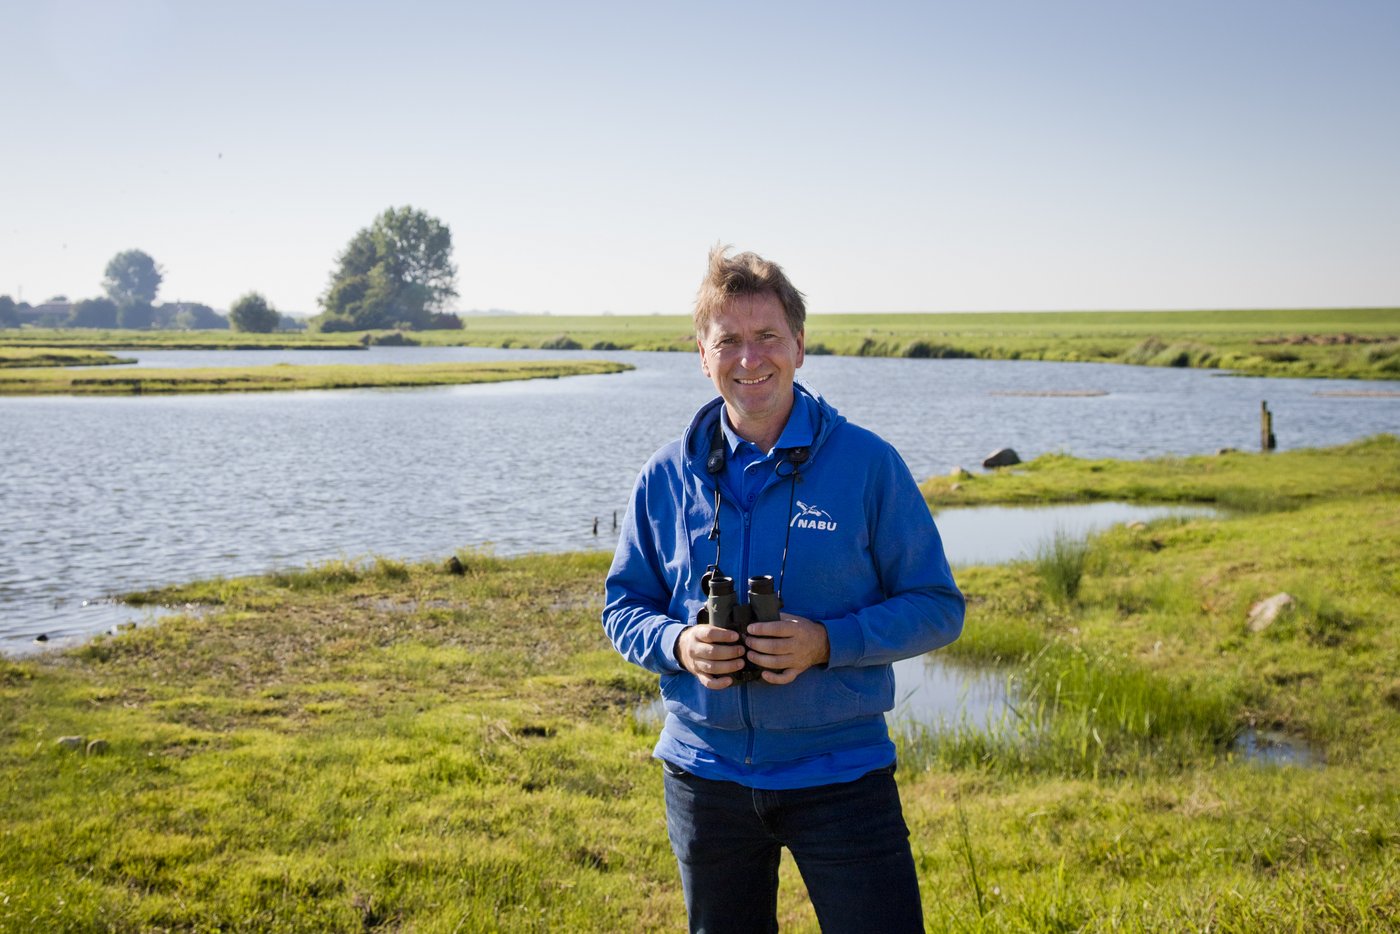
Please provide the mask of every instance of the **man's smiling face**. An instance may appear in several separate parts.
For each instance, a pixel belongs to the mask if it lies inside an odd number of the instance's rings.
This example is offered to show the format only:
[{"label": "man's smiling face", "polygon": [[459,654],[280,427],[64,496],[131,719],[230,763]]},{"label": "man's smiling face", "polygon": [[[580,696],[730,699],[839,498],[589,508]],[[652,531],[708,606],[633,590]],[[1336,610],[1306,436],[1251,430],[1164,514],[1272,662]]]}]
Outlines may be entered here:
[{"label": "man's smiling face", "polygon": [[779,299],[771,293],[736,296],[711,318],[703,334],[697,337],[703,371],[708,375],[724,400],[732,427],[739,435],[760,445],[775,443],[792,409],[795,371],[804,360],[804,332],[793,334]]}]

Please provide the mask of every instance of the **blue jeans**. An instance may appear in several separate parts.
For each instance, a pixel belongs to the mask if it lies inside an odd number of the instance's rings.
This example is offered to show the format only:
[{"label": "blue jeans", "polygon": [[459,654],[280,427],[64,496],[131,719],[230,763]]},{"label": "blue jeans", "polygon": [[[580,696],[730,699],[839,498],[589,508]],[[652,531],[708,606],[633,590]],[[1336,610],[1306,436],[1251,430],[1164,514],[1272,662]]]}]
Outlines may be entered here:
[{"label": "blue jeans", "polygon": [[922,911],[915,869],[892,767],[872,772],[853,782],[801,789],[769,791],[748,788],[734,783],[702,779],[663,762],[668,834],[679,864],[691,932],[775,932],[780,851],[787,846],[803,878],[823,932],[923,932]]}]

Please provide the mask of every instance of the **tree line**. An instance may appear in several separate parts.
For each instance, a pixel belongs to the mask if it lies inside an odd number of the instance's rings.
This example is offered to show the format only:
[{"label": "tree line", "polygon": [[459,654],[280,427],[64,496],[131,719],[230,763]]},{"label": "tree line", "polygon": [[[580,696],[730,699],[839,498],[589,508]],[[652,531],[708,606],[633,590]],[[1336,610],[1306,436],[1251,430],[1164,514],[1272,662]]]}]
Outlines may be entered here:
[{"label": "tree line", "polygon": [[[380,329],[458,329],[462,320],[445,306],[457,296],[450,229],[442,221],[412,207],[386,209],[367,227],[357,232],[337,258],[327,289],[318,299],[322,312],[308,323],[312,329],[329,332]],[[0,295],[0,328],[18,327],[25,323],[56,327],[219,329],[258,332],[304,327],[302,323],[276,310],[260,292],[249,291],[232,304],[226,317],[204,304],[189,302],[154,304],[165,273],[150,255],[136,248],[116,254],[105,269],[102,285],[105,295],[70,304],[60,295],[47,304],[66,307],[65,313],[44,313]]]}]

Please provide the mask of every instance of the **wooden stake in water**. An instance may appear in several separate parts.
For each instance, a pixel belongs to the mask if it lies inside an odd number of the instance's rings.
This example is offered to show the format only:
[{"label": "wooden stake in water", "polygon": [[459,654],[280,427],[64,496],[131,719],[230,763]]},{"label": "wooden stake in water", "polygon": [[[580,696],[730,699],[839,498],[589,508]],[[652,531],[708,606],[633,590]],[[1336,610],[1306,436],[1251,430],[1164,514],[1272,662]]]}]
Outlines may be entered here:
[{"label": "wooden stake in water", "polygon": [[1261,401],[1261,452],[1266,453],[1276,448],[1276,439],[1272,429],[1272,414],[1268,409],[1266,401]]}]

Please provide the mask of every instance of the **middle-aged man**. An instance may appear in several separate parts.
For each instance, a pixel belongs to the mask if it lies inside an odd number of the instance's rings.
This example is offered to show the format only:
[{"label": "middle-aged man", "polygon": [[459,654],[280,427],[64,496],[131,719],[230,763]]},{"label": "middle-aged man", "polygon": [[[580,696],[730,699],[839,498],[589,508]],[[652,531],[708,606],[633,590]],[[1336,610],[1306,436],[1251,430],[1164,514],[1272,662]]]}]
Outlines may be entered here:
[{"label": "middle-aged man", "polygon": [[[697,412],[684,436],[657,451],[639,475],[608,578],[603,623],[609,638],[626,659],[658,674],[668,716],[654,754],[663,764],[669,838],[679,864],[692,931],[775,931],[780,850],[787,846],[800,870],[823,931],[923,931],[918,883],[894,778],[895,752],[884,719],[894,700],[893,662],[949,644],[961,633],[964,608],[929,511],[905,463],[888,443],[840,416],[833,406],[793,380],[804,359],[805,303],[779,267],[750,252],[731,256],[716,247],[693,312],[701,366],[720,394]],[[732,578],[742,602],[751,577],[771,575],[783,606],[779,620],[749,623],[746,635],[714,624],[702,613],[710,579]]]}]

